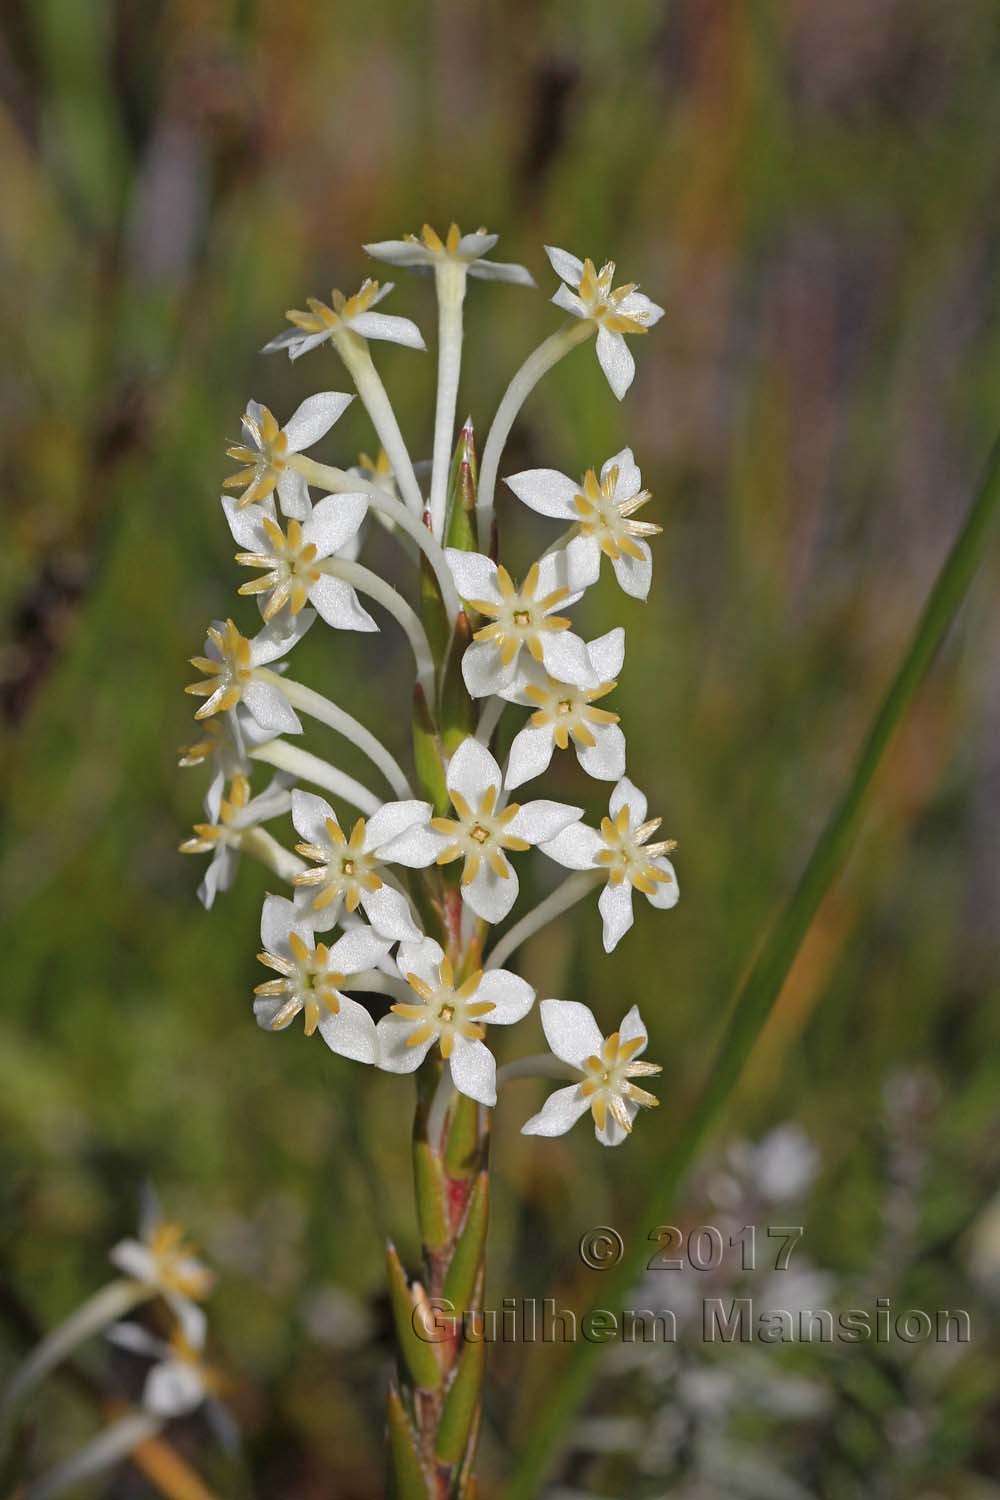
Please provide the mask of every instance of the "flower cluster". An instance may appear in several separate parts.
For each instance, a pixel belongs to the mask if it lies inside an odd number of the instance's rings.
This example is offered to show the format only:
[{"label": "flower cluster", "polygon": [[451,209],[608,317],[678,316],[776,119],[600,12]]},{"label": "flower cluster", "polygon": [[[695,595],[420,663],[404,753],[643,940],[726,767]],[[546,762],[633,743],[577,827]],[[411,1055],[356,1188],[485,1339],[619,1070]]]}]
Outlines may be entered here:
[{"label": "flower cluster", "polygon": [[[652,580],[651,540],[661,527],[637,517],[652,498],[628,447],[575,478],[544,467],[508,475],[504,481],[517,502],[562,526],[548,550],[517,579],[497,556],[492,502],[504,441],[521,405],[543,373],[590,336],[611,390],[621,400],[636,372],[628,341],[652,328],[664,311],[630,284],[614,287],[614,266],[546,250],[561,284],[552,299],[570,318],[527,359],[499,405],[478,476],[469,424],[452,459],[468,277],[533,287],[525,267],[488,260],[497,236],[451,228],[365,246],[374,259],[434,275],[439,308],[437,397],[429,483],[411,457],[370,351],[379,339],[423,352],[425,341],[412,321],[380,310],[393,285],[368,279],[354,295],[312,299],[265,348],[297,358],[320,348],[338,355],[382,447],[378,457],[340,468],[309,457],[355,396],[328,390],[305,398],[284,424],[257,400],[248,402],[221,504],[241,565],[256,574],[237,591],[258,601],[260,628],[213,622],[192,684],[204,737],[185,751],[181,764],[212,767],[204,819],[180,848],[212,857],[199,893],[206,907],[233,882],[242,853],[260,861],[289,887],[263,902],[260,961],[269,974],[257,987],[253,1013],[262,1029],[281,1032],[297,1019],[336,1053],[390,1072],[413,1073],[433,1051],[456,1090],[488,1107],[496,1104],[498,1079],[488,1028],[522,1021],[536,1001],[533,987],[503,965],[519,944],[578,900],[596,893],[609,954],[632,926],[634,893],[665,909],[679,898],[676,874],[644,795],[627,775],[627,745],[616,713],[605,705],[624,667],[625,631],[619,626],[589,641],[574,627],[573,607],[599,580],[605,558],[618,588],[644,601]],[[615,1146],[629,1133],[638,1110],[658,1102],[634,1080],[660,1071],[639,1058],[648,1038],[635,1005],[609,1035],[579,1003],[545,999],[539,1013],[551,1056],[536,1071],[570,1079],[523,1128],[526,1134],[558,1135],[589,1111],[599,1140]],[[414,780],[387,747],[341,705],[288,675],[288,656],[317,617],[334,630],[377,632],[381,610],[406,634],[415,662]],[[611,787],[605,814],[591,823],[583,807],[514,793],[543,775],[556,752],[571,748],[585,777]],[[421,562],[424,585],[417,607],[361,560],[371,525],[382,526]],[[325,725],[361,750],[389,794],[377,792],[302,746],[303,717]],[[569,872],[544,900],[494,939],[519,899],[518,863],[532,848]],[[491,749],[504,713],[527,709],[501,763]],[[265,825],[289,815],[297,840],[283,844]],[[271,778],[255,796],[250,788],[258,766]]]}]

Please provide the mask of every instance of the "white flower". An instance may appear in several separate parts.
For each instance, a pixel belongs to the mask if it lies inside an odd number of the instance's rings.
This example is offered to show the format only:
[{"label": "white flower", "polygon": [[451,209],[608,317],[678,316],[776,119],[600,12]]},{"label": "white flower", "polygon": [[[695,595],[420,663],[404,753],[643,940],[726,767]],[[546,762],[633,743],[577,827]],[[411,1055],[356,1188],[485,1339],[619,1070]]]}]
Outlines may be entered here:
[{"label": "white flower", "polygon": [[518,264],[492,262],[483,258],[497,243],[499,236],[489,233],[482,227],[475,232],[463,235],[456,224],[452,223],[444,239],[429,225],[424,224],[420,237],[410,234],[399,240],[389,240],[368,244],[363,247],[373,258],[398,266],[424,270],[450,260],[463,264],[469,275],[479,278],[535,286],[534,279],[526,268]]},{"label": "white flower", "polygon": [[217,1374],[206,1365],[203,1360],[204,1324],[195,1338],[181,1329],[176,1330],[169,1341],[157,1337],[138,1324],[124,1321],[111,1328],[107,1333],[108,1340],[130,1352],[157,1361],[146,1377],[142,1394],[142,1406],[151,1414],[168,1419],[185,1415],[195,1410],[219,1388],[221,1382]]},{"label": "white flower", "polygon": [[296,845],[296,851],[317,866],[292,877],[298,889],[296,903],[300,920],[320,932],[336,925],[344,910],[351,914],[361,907],[375,931],[391,939],[416,939],[420,934],[413,921],[406,897],[387,882],[382,873],[381,848],[416,824],[426,824],[432,811],[430,803],[413,800],[384,803],[370,819],[358,818],[347,838],[332,808],[325,798],[297,789],[292,794],[292,821],[303,842]]},{"label": "white flower", "polygon": [[185,692],[207,699],[194,715],[198,721],[233,709],[242,702],[259,727],[278,733],[303,731],[298,717],[276,685],[257,679],[256,670],[287,654],[315,620],[313,611],[304,610],[295,618],[292,632],[283,634],[266,625],[252,640],[242,636],[232,620],[214,622],[209,628],[205,646],[205,656],[191,658],[191,664],[207,675],[206,680],[187,686]]},{"label": "white flower", "polygon": [[196,1340],[203,1325],[203,1314],[193,1304],[204,1299],[212,1289],[214,1277],[205,1265],[195,1257],[187,1244],[181,1226],[164,1220],[155,1195],[148,1188],[143,1195],[138,1239],[129,1237],[118,1242],[109,1253],[111,1262],[130,1279],[162,1296],[188,1337]]},{"label": "white flower", "polygon": [[457,986],[451,964],[436,941],[426,938],[419,942],[400,944],[396,962],[414,993],[414,1002],[392,1004],[391,1014],[378,1021],[378,1066],[384,1070],[400,1073],[415,1071],[436,1041],[444,1058],[448,1061],[455,1088],[489,1107],[496,1103],[496,1061],[483,1041],[486,1024],[511,1024],[525,1017],[534,1002],[535,992],[528,983],[506,970],[477,971]]},{"label": "white flower", "polygon": [[513,685],[498,695],[507,701],[535,708],[527,724],[515,737],[510,747],[505,776],[505,788],[512,790],[546,771],[555,748],[565,750],[572,741],[580,766],[588,776],[605,781],[618,779],[624,774],[626,758],[625,737],[618,725],[619,715],[592,705],[614,690],[624,657],[624,631],[620,626],[586,645],[588,655],[599,686],[585,689],[556,681],[538,663],[528,662]]},{"label": "white flower", "polygon": [[361,604],[355,591],[348,583],[323,571],[323,561],[341,551],[356,535],[367,513],[368,501],[364,494],[339,494],[320,501],[303,522],[291,518],[284,533],[268,507],[257,505],[241,508],[228,496],[221,501],[234,539],[245,550],[235,555],[238,565],[263,570],[263,575],[240,586],[239,595],[258,595],[264,621],[268,623],[287,608],[292,617],[299,615],[308,602],[332,628],[377,632],[377,624]]},{"label": "white flower", "polygon": [[[228,797],[220,796],[217,813],[207,812],[211,821],[194,825],[194,835],[179,844],[180,852],[187,854],[211,854],[212,858],[198,889],[198,897],[206,909],[211,909],[217,894],[231,888],[239,866],[239,853],[244,835],[264,822],[284,814],[288,811],[289,798],[287,778],[279,773],[262,793],[251,800],[249,779],[241,774],[233,778]],[[214,782],[206,799],[206,807],[216,799]]]},{"label": "white flower", "polygon": [[660,826],[661,818],[646,821],[647,799],[626,776],[621,779],[611,793],[609,815],[602,820],[600,832],[580,822],[566,829],[542,846],[544,853],[566,867],[577,870],[595,869],[607,873],[607,882],[598,902],[603,919],[604,950],[610,953],[633,924],[632,889],[640,890],[656,908],[669,908],[676,904],[679,894],[675,871],[664,855],[676,845],[670,840],[651,844],[647,842]]},{"label": "white flower", "polygon": [[409,319],[382,314],[371,311],[393,288],[393,283],[380,284],[367,278],[357,293],[349,298],[335,288],[331,294],[331,306],[313,298],[307,298],[308,312],[290,310],[285,314],[294,327],[281,333],[264,346],[263,353],[286,349],[292,360],[343,332],[350,332],[364,339],[381,339],[421,350],[426,349],[423,338],[415,324]]},{"label": "white flower", "polygon": [[384,859],[416,868],[463,859],[462,896],[473,912],[489,923],[501,922],[514,904],[519,889],[517,877],[506,856],[506,851],[522,851],[551,839],[581,816],[581,809],[553,801],[539,800],[498,810],[502,779],[499,765],[487,749],[473,737],[468,737],[457,747],[448,766],[445,780],[457,818],[434,817],[426,827],[414,826],[380,851]]},{"label": "white flower", "polygon": [[660,1101],[630,1080],[661,1073],[660,1065],[634,1061],[645,1049],[648,1037],[637,1007],[633,1006],[625,1016],[618,1031],[605,1038],[589,1008],[579,1003],[548,999],[539,1004],[545,1038],[556,1057],[581,1073],[581,1081],[552,1093],[541,1110],[522,1126],[522,1134],[552,1136],[564,1134],[587,1110],[591,1111],[598,1140],[606,1146],[619,1145],[631,1131],[632,1123],[640,1107],[652,1108]]},{"label": "white flower", "polygon": [[630,596],[641,599],[648,597],[652,572],[651,551],[645,538],[661,533],[660,525],[631,519],[652,497],[641,485],[641,474],[628,447],[603,464],[599,478],[591,468],[579,483],[552,469],[527,470],[506,478],[506,483],[521,501],[540,514],[576,524],[566,550],[567,580],[571,588],[586,588],[598,580],[602,554],[610,559],[619,586]]},{"label": "white flower", "polygon": [[630,283],[613,290],[615,262],[607,262],[598,273],[589,258],[582,262],[564,250],[546,246],[546,253],[556,273],[565,284],[559,287],[551,301],[576,317],[593,321],[597,327],[597,356],[614,394],[621,401],[633,381],[635,368],[633,356],[627,346],[624,335],[644,334],[663,316],[664,310],[640,292]]},{"label": "white flower", "polygon": [[225,784],[240,776],[250,778],[254,764],[248,757],[247,748],[267,743],[274,738],[273,731],[261,728],[239,704],[234,710],[204,720],[201,726],[201,738],[181,750],[178,764],[183,768],[211,764],[213,776],[204,800],[204,808],[211,823],[218,823]]},{"label": "white flower", "polygon": [[463,655],[462,670],[467,689],[474,698],[500,693],[515,681],[523,647],[558,680],[582,686],[598,686],[583,640],[571,632],[569,619],[553,614],[558,606],[574,604],[581,592],[571,593],[560,578],[561,561],[558,553],[548,554],[532,565],[519,589],[505,568],[484,555],[449,548],[445,551],[459,596],[472,608],[489,619],[489,623],[474,632],[473,640]]},{"label": "white flower", "polygon": [[254,1013],[260,1027],[274,1031],[285,1029],[301,1011],[307,1037],[318,1030],[332,1051],[355,1060],[373,1064],[376,1056],[375,1025],[367,1009],[341,992],[343,987],[350,988],[350,977],[364,972],[384,958],[392,943],[364,925],[353,928],[330,947],[315,941],[312,929],[298,921],[300,913],[288,899],[271,895],[265,898],[261,920],[262,951],[257,958],[280,976],[255,987]]},{"label": "white flower", "polygon": [[322,392],[304,399],[282,429],[267,407],[253,400],[249,401],[242,422],[246,443],[229,447],[226,454],[246,467],[223,481],[224,488],[242,490],[237,502],[241,506],[264,501],[276,490],[283,514],[303,519],[310,511],[308,483],[289,461],[295,455],[314,445],[328,432],[354,398],[348,393]]}]

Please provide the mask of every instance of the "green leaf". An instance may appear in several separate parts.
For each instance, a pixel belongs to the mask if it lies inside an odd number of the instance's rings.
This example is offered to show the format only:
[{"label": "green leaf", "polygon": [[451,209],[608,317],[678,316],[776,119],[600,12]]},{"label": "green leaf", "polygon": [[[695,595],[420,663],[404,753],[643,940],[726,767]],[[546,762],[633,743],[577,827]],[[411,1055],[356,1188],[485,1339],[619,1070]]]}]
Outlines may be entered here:
[{"label": "green leaf", "polygon": [[448,617],[436,576],[425,555],[420,552],[420,586],[421,616],[435,662],[439,663],[444,659],[451,633]]},{"label": "green leaf", "polygon": [[433,1343],[419,1335],[414,1326],[414,1313],[417,1305],[407,1281],[406,1275],[394,1246],[389,1241],[386,1254],[387,1279],[396,1328],[399,1351],[415,1386],[422,1390],[436,1390],[441,1383],[442,1371]]},{"label": "green leaf", "polygon": [[467,551],[478,551],[475,509],[478,480],[478,465],[473,424],[470,416],[466,421],[460,433],[450,469],[444,531],[445,545]]},{"label": "green leaf", "polygon": [[462,1093],[456,1093],[450,1112],[444,1150],[444,1161],[447,1173],[452,1177],[468,1177],[478,1170],[480,1163],[479,1104]]},{"label": "green leaf", "polygon": [[443,1165],[439,1155],[427,1141],[414,1141],[414,1179],[419,1225],[423,1244],[429,1251],[439,1251],[449,1243],[450,1229],[447,1204],[447,1187]]},{"label": "green leaf", "polygon": [[[697,1104],[674,1138],[671,1151],[656,1174],[656,1187],[637,1216],[634,1232],[625,1238],[635,1249],[601,1280],[600,1307],[623,1306],[649,1252],[644,1226],[661,1222],[673,1211],[675,1194],[701,1143],[719,1117],[770,1014],[818,908],[848,857],[873,779],[894,732],[909,707],[976,574],[1000,500],[1000,440],[990,455],[981,487],[961,531],[934,583],[907,649],[863,743],[843,793],[820,836],[800,878],[758,952],[735,1001],[727,1027]],[[559,1440],[587,1395],[596,1375],[598,1344],[574,1343],[552,1392],[526,1433],[506,1492],[506,1500],[530,1500],[539,1493]]]},{"label": "green leaf", "polygon": [[488,1219],[488,1177],[486,1172],[481,1172],[469,1196],[464,1222],[456,1243],[444,1281],[443,1296],[452,1305],[448,1314],[460,1319],[472,1304],[482,1267]]},{"label": "green leaf", "polygon": [[388,1396],[388,1443],[391,1471],[391,1493],[395,1500],[431,1500],[431,1491],[420,1460],[417,1439],[396,1386],[391,1384]]},{"label": "green leaf", "polygon": [[483,1338],[464,1344],[453,1379],[446,1396],[435,1444],[436,1455],[441,1463],[456,1464],[461,1461],[475,1430],[479,1414],[485,1358],[485,1344]]},{"label": "green leaf", "polygon": [[475,732],[477,718],[476,706],[466,687],[461,668],[462,658],[472,638],[472,632],[468,616],[464,610],[458,614],[446,657],[441,679],[440,708],[441,741],[445,755],[450,758],[462,741]]},{"label": "green leaf", "polygon": [[441,746],[422,687],[418,683],[414,689],[412,731],[415,767],[421,788],[433,805],[437,814],[445,814],[451,805],[445,779],[445,767]]}]

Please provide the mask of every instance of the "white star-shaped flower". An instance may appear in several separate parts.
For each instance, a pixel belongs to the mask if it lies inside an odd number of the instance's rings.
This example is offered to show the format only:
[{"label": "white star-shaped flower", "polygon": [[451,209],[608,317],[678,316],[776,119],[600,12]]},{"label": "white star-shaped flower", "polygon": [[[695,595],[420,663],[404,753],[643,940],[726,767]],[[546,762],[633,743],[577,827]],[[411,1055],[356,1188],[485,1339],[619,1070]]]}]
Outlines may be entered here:
[{"label": "white star-shaped flower", "polygon": [[493,1055],[483,1042],[486,1024],[511,1024],[525,1017],[534,1002],[535,990],[521,978],[503,969],[476,972],[456,986],[452,965],[437,942],[426,938],[419,942],[400,944],[396,962],[414,993],[413,1003],[393,1003],[390,1014],[378,1021],[378,1067],[390,1072],[407,1073],[416,1070],[436,1041],[449,1065],[455,1089],[488,1106],[496,1104],[496,1067]]},{"label": "white star-shaped flower", "polygon": [[412,918],[407,898],[386,879],[382,858],[383,848],[416,824],[426,825],[433,809],[429,803],[413,800],[386,802],[368,819],[358,818],[347,838],[331,805],[315,793],[297,790],[292,793],[292,821],[303,842],[296,845],[296,851],[316,866],[293,877],[300,921],[321,932],[337,924],[344,910],[351,914],[361,907],[375,931],[391,939],[415,939],[421,935]]},{"label": "white star-shaped flower", "polygon": [[242,490],[236,504],[243,506],[269,499],[276,489],[282,512],[287,516],[303,519],[309,514],[310,502],[307,482],[289,461],[293,456],[313,446],[328,432],[354,398],[348,393],[322,392],[304,399],[282,429],[268,407],[250,400],[241,422],[246,442],[226,448],[227,455],[243,465],[241,470],[223,481],[224,488]]},{"label": "white star-shaped flower", "polygon": [[118,1347],[155,1361],[145,1380],[142,1393],[142,1407],[153,1415],[168,1419],[192,1413],[221,1386],[220,1376],[205,1363],[203,1353],[205,1328],[203,1316],[198,1308],[201,1323],[197,1334],[179,1327],[168,1341],[158,1337],[139,1324],[128,1322],[117,1323],[107,1332],[107,1338]]},{"label": "white star-shaped flower", "polygon": [[546,253],[553,268],[564,284],[559,287],[551,301],[576,317],[594,322],[597,328],[596,346],[598,359],[614,394],[620,401],[631,385],[635,370],[634,359],[625,341],[625,336],[644,334],[664,315],[664,309],[639,292],[632,282],[613,289],[615,262],[607,262],[598,273],[590,258],[583,261],[562,249],[546,246]]},{"label": "white star-shaped flower", "polygon": [[548,768],[555,748],[566,750],[572,741],[579,764],[587,775],[603,781],[618,780],[624,773],[626,761],[625,737],[618,725],[619,715],[594,705],[617,687],[616,679],[624,661],[625,632],[620,626],[585,646],[599,686],[584,688],[557,681],[535,662],[528,661],[513,684],[498,695],[507,701],[534,708],[526,726],[516,735],[510,747],[504,784],[509,791],[542,774]]},{"label": "white star-shaped flower", "polygon": [[431,270],[444,261],[455,261],[464,265],[468,274],[478,278],[534,286],[534,279],[526,268],[518,264],[492,262],[483,258],[497,244],[499,236],[480,228],[475,232],[462,235],[458,225],[452,222],[444,239],[430,226],[425,223],[419,237],[410,234],[399,240],[388,240],[368,244],[363,247],[371,257],[394,265],[421,270]]},{"label": "white star-shaped flower", "polygon": [[331,946],[316,942],[312,928],[301,922],[299,910],[286,898],[271,895],[265,899],[261,919],[262,963],[280,976],[255,987],[254,1014],[260,1027],[274,1032],[286,1028],[299,1013],[303,1013],[305,1034],[310,1037],[317,1029],[332,1051],[360,1062],[374,1063],[376,1055],[375,1024],[367,1009],[341,992],[350,986],[351,977],[376,966],[387,954],[392,943],[363,924],[350,929]]},{"label": "white star-shaped flower", "polygon": [[447,767],[446,782],[456,818],[434,817],[427,826],[414,826],[380,851],[383,859],[416,868],[463,859],[462,896],[473,912],[489,923],[501,922],[515,902],[519,888],[517,876],[506,855],[549,841],[581,816],[581,809],[545,799],[499,808],[502,779],[500,767],[486,748],[471,735],[458,746]]},{"label": "white star-shaped flower", "polygon": [[208,1296],[214,1283],[214,1276],[189,1248],[181,1226],[164,1220],[155,1193],[147,1189],[143,1195],[138,1238],[127,1237],[116,1244],[110,1252],[110,1260],[125,1276],[163,1297],[188,1337],[196,1339],[203,1324],[203,1314],[194,1304]]},{"label": "white star-shaped flower", "polygon": [[425,350],[424,340],[417,326],[409,319],[371,311],[394,288],[391,282],[380,285],[377,281],[366,279],[357,293],[348,298],[336,289],[332,291],[330,306],[314,298],[307,298],[308,311],[290,310],[285,315],[294,326],[278,335],[265,345],[262,352],[286,350],[292,360],[345,331],[366,339],[386,340],[420,350]]},{"label": "white star-shaped flower", "polygon": [[556,1058],[580,1072],[582,1080],[551,1094],[542,1109],[522,1126],[522,1134],[549,1136],[563,1135],[589,1109],[593,1117],[597,1139],[605,1146],[618,1146],[632,1130],[632,1123],[640,1108],[656,1107],[660,1101],[631,1080],[660,1073],[661,1066],[635,1060],[647,1046],[647,1032],[635,1005],[625,1015],[618,1031],[605,1038],[590,1009],[579,1003],[548,999],[540,1003],[540,1014],[546,1039]]},{"label": "white star-shaped flower", "polygon": [[679,893],[674,867],[665,856],[675,845],[671,839],[656,843],[648,842],[660,826],[661,818],[646,821],[647,799],[627,777],[622,777],[610,796],[609,815],[602,820],[600,832],[580,822],[568,828],[541,846],[545,854],[571,870],[596,870],[607,874],[607,882],[599,900],[605,952],[611,952],[633,923],[632,888],[644,894],[653,906],[663,909],[676,905]]},{"label": "white star-shaped flower", "polygon": [[[228,797],[220,795],[217,812],[207,811],[211,821],[194,825],[193,836],[180,843],[180,852],[187,854],[212,854],[211,859],[197,893],[204,907],[210,910],[217,895],[230,889],[236,878],[243,836],[252,829],[288,811],[288,778],[279,773],[262,793],[251,799],[249,779],[244,775],[234,776]],[[206,806],[214,799],[214,782],[206,799]]]},{"label": "white star-shaped flower", "polygon": [[204,656],[191,658],[191,664],[207,675],[205,680],[185,687],[186,692],[206,699],[194,716],[198,720],[232,710],[241,702],[260,727],[278,733],[302,733],[302,726],[297,716],[278,687],[257,677],[257,669],[266,666],[287,654],[315,620],[315,612],[304,609],[293,621],[293,628],[287,635],[266,625],[253,639],[243,637],[232,620],[215,622],[209,627]]},{"label": "white star-shaped flower", "polygon": [[646,539],[663,531],[657,524],[631,519],[652,497],[641,485],[641,474],[628,447],[603,464],[599,477],[591,468],[579,483],[552,469],[527,470],[509,477],[504,481],[519,499],[535,512],[572,524],[575,531],[565,550],[566,579],[571,588],[583,589],[598,581],[602,554],[610,560],[619,586],[632,597],[646,600],[652,580],[652,556]]},{"label": "white star-shaped flower", "polygon": [[572,593],[565,585],[559,553],[548,554],[532,565],[519,589],[506,569],[482,554],[448,548],[446,554],[459,597],[490,622],[476,630],[462,658],[462,673],[469,692],[475,698],[501,693],[516,680],[523,649],[555,679],[593,688],[598,685],[584,642],[570,630],[570,620],[554,613],[559,606],[568,607],[577,601],[582,590]]},{"label": "white star-shaped flower", "polygon": [[264,570],[262,576],[239,586],[239,595],[257,595],[266,624],[280,615],[282,632],[308,603],[333,628],[377,632],[377,624],[360,603],[355,590],[348,583],[323,571],[323,561],[341,552],[355,538],[368,510],[367,496],[360,494],[334,494],[316,504],[304,522],[290,518],[284,532],[267,504],[240,508],[231,497],[223,497],[222,504],[234,539],[243,550],[235,556],[240,566]]}]

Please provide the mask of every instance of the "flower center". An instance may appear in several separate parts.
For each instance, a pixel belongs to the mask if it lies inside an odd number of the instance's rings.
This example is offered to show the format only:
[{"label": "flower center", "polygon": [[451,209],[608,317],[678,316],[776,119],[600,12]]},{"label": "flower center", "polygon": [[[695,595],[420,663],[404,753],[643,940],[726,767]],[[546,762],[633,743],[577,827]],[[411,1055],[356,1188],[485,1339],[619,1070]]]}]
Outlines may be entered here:
[{"label": "flower center", "polygon": [[495,1008],[492,1002],[475,999],[482,977],[482,970],[477,971],[457,988],[454,983],[454,971],[446,956],[439,966],[438,982],[436,987],[412,972],[405,978],[419,1000],[412,1003],[401,1002],[391,1006],[391,1011],[416,1024],[406,1042],[408,1046],[418,1046],[432,1038],[437,1039],[443,1058],[450,1058],[457,1036],[469,1040],[483,1040],[485,1028],[479,1019]]},{"label": "flower center", "polygon": [[349,912],[355,911],[366,892],[374,892],[381,888],[383,882],[377,872],[377,860],[364,848],[367,836],[366,819],[358,818],[348,841],[336,820],[331,817],[325,823],[326,843],[300,843],[295,846],[298,853],[318,866],[293,876],[294,885],[319,887],[312,903],[314,909],[321,910],[342,897]]},{"label": "flower center", "polygon": [[632,830],[630,823],[630,810],[626,803],[613,820],[607,816],[602,820],[601,833],[606,848],[596,855],[597,863],[607,868],[609,884],[618,886],[627,878],[632,886],[648,896],[654,893],[658,884],[671,882],[673,878],[669,871],[663,870],[655,861],[676,847],[675,840],[664,840],[654,844],[647,842],[660,826],[662,820],[658,818],[646,822]]},{"label": "flower center", "polygon": [[543,656],[540,636],[542,632],[569,629],[569,619],[552,615],[551,611],[569,595],[566,588],[558,589],[541,598],[536,597],[539,580],[539,566],[534,563],[519,590],[503,565],[497,569],[497,585],[501,601],[468,600],[469,605],[492,622],[474,632],[473,640],[491,642],[499,649],[502,665],[506,667],[514,660],[522,645],[526,645],[535,661],[541,661]]}]

